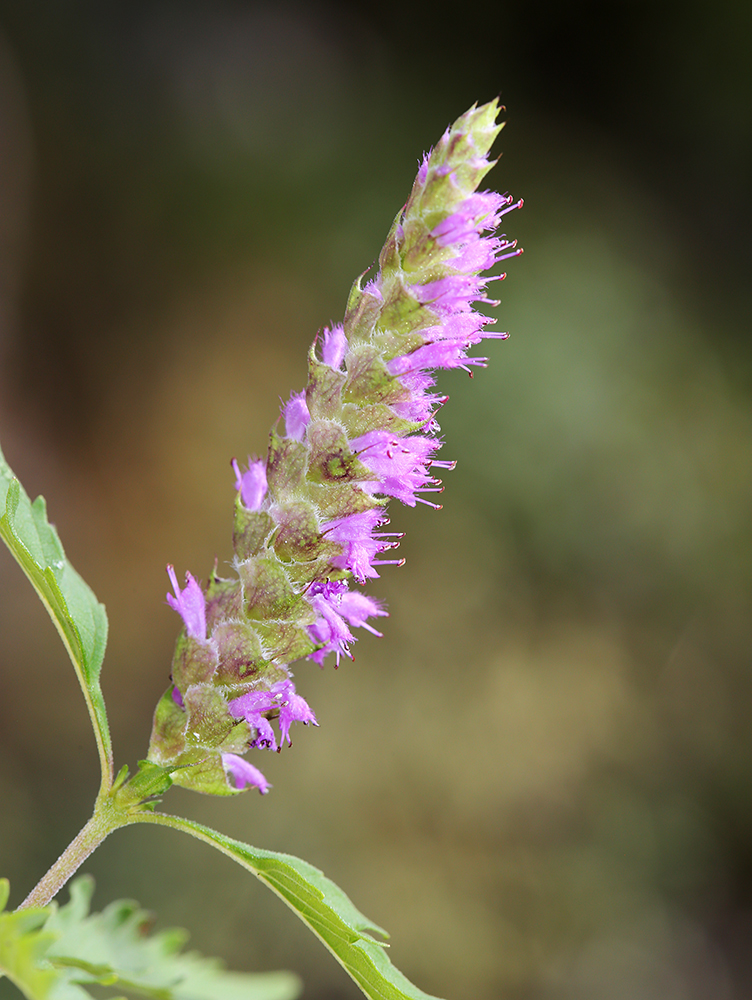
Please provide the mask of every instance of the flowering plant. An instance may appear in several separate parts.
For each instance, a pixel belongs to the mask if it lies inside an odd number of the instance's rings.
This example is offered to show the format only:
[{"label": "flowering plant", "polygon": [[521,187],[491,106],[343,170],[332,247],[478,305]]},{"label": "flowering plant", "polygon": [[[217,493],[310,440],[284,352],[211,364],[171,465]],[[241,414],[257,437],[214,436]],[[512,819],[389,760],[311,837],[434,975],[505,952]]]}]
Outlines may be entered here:
[{"label": "flowering plant", "polygon": [[[251,458],[244,470],[233,460],[236,488],[231,579],[219,577],[216,564],[205,585],[188,573],[182,587],[173,566],[167,568],[172,590],[166,600],[182,619],[167,690],[157,705],[148,754],[131,777],[126,766],[116,776],[104,702],[98,682],[108,629],[104,608],[68,562],[41,497],[32,504],[0,454],[0,533],[49,611],[76,669],[95,733],[103,774],[92,818],[14,913],[0,913],[0,969],[29,997],[86,997],[85,984],[106,983],[156,996],[226,997],[230,976],[205,963],[196,983],[195,956],[182,954],[163,935],[137,942],[139,911],[123,903],[88,917],[89,882],[74,882],[69,905],[58,909],[50,901],[103,839],[119,827],[145,821],[185,831],[221,850],[272,888],[315,932],[369,997],[426,997],[392,966],[377,936],[385,933],[361,915],[341,891],[313,867],[296,858],[250,847],[194,822],[159,811],[155,805],[172,784],[210,794],[235,795],[249,788],[269,792],[256,750],[282,750],[295,723],[317,726],[315,712],[297,692],[290,665],[306,658],[323,667],[331,655],[337,667],[362,628],[380,636],[374,623],[387,611],[358,587],[378,575],[378,567],[402,563],[393,554],[402,536],[386,531],[388,499],[438,508],[432,497],[443,489],[435,473],[455,466],[436,457],[442,444],[436,414],[447,399],[435,392],[434,369],[485,366],[487,359],[467,352],[484,338],[508,336],[486,330],[491,320],[473,308],[474,303],[496,304],[485,295],[491,266],[522,251],[496,231],[504,214],[521,205],[508,195],[476,190],[493,163],[487,157],[499,130],[497,101],[464,113],[423,160],[408,200],[392,225],[374,273],[368,271],[353,284],[342,324],[322,330],[310,348],[306,389],[291,395],[271,433],[267,458]],[[247,994],[268,998],[298,995],[296,978],[283,973],[246,979]],[[7,901],[8,883],[0,883],[0,907]]]}]

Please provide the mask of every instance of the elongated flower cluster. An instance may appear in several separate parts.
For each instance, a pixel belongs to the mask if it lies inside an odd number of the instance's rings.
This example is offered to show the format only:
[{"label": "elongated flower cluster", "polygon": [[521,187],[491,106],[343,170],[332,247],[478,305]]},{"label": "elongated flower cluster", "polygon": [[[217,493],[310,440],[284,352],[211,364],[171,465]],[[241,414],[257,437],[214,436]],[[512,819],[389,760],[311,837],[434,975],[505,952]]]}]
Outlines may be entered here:
[{"label": "elongated flower cluster", "polygon": [[169,566],[174,593],[167,599],[185,623],[172,662],[172,684],[157,706],[148,759],[173,769],[174,782],[202,791],[225,795],[250,786],[267,791],[266,779],[243,755],[250,748],[278,749],[289,740],[292,722],[317,725],[314,713],[295,689],[288,665],[305,656],[322,666],[327,656],[350,657],[355,628],[381,635],[372,622],[387,613],[376,600],[349,586],[378,576],[378,567],[402,562],[389,556],[401,537],[386,531],[388,498],[438,507],[431,497],[442,489],[435,472],[455,465],[435,457],[442,444],[435,413],[446,400],[434,392],[433,369],[484,366],[488,359],[467,354],[482,338],[508,336],[485,330],[491,320],[473,309],[473,303],[496,304],[484,294],[489,279],[480,273],[521,251],[503,235],[493,235],[503,215],[522,204],[505,195],[476,189],[493,164],[486,157],[499,131],[497,101],[463,114],[422,162],[408,202],[393,222],[374,277],[361,276],[352,287],[343,324],[321,331],[310,351],[306,390],[291,395],[271,436],[266,460],[251,460],[244,471],[234,462],[237,490],[233,538],[235,578],[222,580],[215,571],[203,587],[188,573],[183,589]]}]

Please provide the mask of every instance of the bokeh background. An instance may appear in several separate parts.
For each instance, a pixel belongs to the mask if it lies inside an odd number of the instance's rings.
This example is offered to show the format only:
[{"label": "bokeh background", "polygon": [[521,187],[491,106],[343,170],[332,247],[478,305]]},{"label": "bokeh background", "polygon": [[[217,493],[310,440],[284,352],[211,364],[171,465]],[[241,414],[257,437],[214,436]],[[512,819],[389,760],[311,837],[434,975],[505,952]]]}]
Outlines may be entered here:
[{"label": "bokeh background", "polygon": [[[506,221],[527,252],[510,265],[497,316],[511,341],[491,344],[488,370],[443,376],[445,457],[457,457],[440,512],[393,510],[407,566],[385,572],[372,589],[392,609],[383,640],[365,636],[338,672],[302,662],[295,673],[322,726],[297,732],[294,749],[260,759],[274,792],[217,802],[173,790],[165,805],[255,844],[298,854],[326,870],[368,915],[392,931],[392,960],[426,990],[454,1000],[728,1000],[752,997],[752,461],[752,355],[749,336],[752,199],[752,7],[748,2],[543,0],[479,5],[202,0],[4,0],[0,5],[0,440],[31,495],[43,492],[71,559],[108,607],[112,635],[103,678],[119,764],[144,755],[153,705],[165,687],[178,620],[164,602],[167,561],[201,576],[230,555],[232,457],[262,452],[280,400],[305,383],[305,351],[317,328],[341,317],[351,279],[371,263],[409,189],[419,156],[468,105],[501,94],[509,123],[496,147],[505,154],[488,181],[527,202]],[[18,902],[85,821],[98,783],[93,742],[79,694],[54,630],[9,556],[0,552],[0,865]],[[191,930],[193,944],[241,969],[294,968],[305,977],[307,1000],[351,1000],[359,995],[344,973],[276,898],[206,846],[155,828],[122,830],[85,865],[98,878],[97,905],[127,895]]]}]

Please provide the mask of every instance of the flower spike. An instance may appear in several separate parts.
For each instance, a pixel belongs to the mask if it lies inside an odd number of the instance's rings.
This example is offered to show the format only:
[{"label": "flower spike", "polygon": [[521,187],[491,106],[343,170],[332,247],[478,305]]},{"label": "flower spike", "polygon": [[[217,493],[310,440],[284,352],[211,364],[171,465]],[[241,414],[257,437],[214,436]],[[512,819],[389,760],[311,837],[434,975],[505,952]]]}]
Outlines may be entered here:
[{"label": "flower spike", "polygon": [[381,635],[370,621],[388,614],[377,601],[351,586],[379,576],[377,567],[403,564],[403,559],[379,558],[398,545],[402,534],[385,532],[389,499],[441,509],[427,496],[444,491],[434,471],[453,469],[456,462],[435,457],[442,446],[436,415],[447,400],[433,391],[435,369],[486,367],[489,358],[468,353],[484,339],[506,340],[508,334],[487,331],[493,320],[476,308],[499,304],[487,295],[488,283],[505,277],[483,273],[522,252],[515,240],[494,232],[504,216],[523,205],[509,194],[477,189],[494,163],[487,156],[499,132],[497,100],[463,114],[422,161],[408,201],[394,221],[375,268],[359,276],[351,290],[343,322],[321,330],[309,354],[307,386],[283,403],[280,424],[271,431],[267,458],[250,460],[246,472],[233,460],[237,491],[233,537],[235,578],[222,580],[215,571],[203,589],[189,573],[181,590],[172,567],[167,568],[175,592],[167,601],[182,616],[184,628],[173,657],[171,685],[157,707],[148,759],[171,768],[173,782],[213,794],[233,794],[249,786],[267,792],[266,778],[242,756],[250,749],[278,749],[291,742],[292,723],[318,725],[313,711],[295,689],[289,665],[306,658],[322,666],[329,656],[352,659],[351,646],[360,628]]}]

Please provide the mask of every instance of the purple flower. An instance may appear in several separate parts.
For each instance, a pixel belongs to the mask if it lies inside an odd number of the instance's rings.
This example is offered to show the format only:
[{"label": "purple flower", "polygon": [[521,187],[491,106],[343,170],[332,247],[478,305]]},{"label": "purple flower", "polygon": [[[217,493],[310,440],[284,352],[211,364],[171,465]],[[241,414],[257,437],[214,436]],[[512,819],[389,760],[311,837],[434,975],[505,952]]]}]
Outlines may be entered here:
[{"label": "purple flower", "polygon": [[233,779],[238,790],[242,790],[247,786],[257,787],[261,794],[266,794],[271,787],[264,776],[257,768],[241,757],[232,753],[222,753],[221,757],[224,769]]},{"label": "purple flower", "polygon": [[392,410],[401,418],[417,424],[423,424],[425,432],[432,433],[437,433],[439,428],[435,420],[435,414],[437,407],[444,404],[448,398],[429,391],[436,384],[432,375],[425,371],[417,370],[406,370],[401,374],[392,371],[390,366],[398,359],[394,359],[387,364],[387,370],[392,374],[399,374],[399,382],[406,391],[406,398],[391,404]]},{"label": "purple flower", "polygon": [[473,311],[463,312],[458,311],[447,317],[441,325],[429,328],[423,332],[425,342],[448,341],[462,342],[468,345],[478,343],[485,337],[490,336],[483,328],[494,321]]},{"label": "purple flower", "polygon": [[279,706],[280,747],[286,741],[290,747],[292,743],[289,734],[290,725],[297,720],[305,725],[311,724],[318,726],[314,713],[304,699],[296,693],[294,685],[291,679],[285,679],[274,684],[271,689]]},{"label": "purple flower", "polygon": [[277,741],[267,715],[278,710],[280,734],[280,746],[286,741],[291,745],[289,730],[292,722],[300,721],[306,724],[318,725],[314,713],[304,699],[296,693],[294,683],[289,677],[273,684],[269,690],[258,690],[246,693],[229,702],[228,709],[233,718],[242,718],[258,732],[250,747],[277,750]]},{"label": "purple flower", "polygon": [[360,512],[326,523],[322,527],[322,535],[342,546],[342,554],[332,558],[331,562],[336,568],[349,570],[359,582],[363,583],[368,578],[375,578],[379,575],[374,567],[378,565],[396,565],[403,564],[405,560],[388,560],[376,561],[375,556],[396,546],[398,542],[383,540],[387,537],[402,537],[398,533],[388,536],[384,534],[374,535],[375,529],[388,522],[385,513],[379,507],[369,510]]},{"label": "purple flower", "polygon": [[452,316],[457,312],[465,312],[470,310],[472,302],[477,301],[486,282],[475,275],[459,274],[448,276],[438,280],[421,285],[415,285],[411,287],[411,292],[418,301],[429,306],[434,313],[443,318]]},{"label": "purple flower", "polygon": [[323,666],[324,657],[330,652],[335,652],[337,667],[342,655],[352,658],[348,646],[354,639],[346,623],[338,610],[342,594],[347,591],[347,584],[341,581],[313,584],[306,595],[307,600],[320,617],[307,629],[311,637],[317,644],[323,644],[323,648],[316,650],[308,657]]},{"label": "purple flower", "polygon": [[[452,270],[465,274],[478,273],[488,269],[500,261],[521,254],[523,250],[517,248],[516,241],[508,241],[505,236],[497,237],[485,237],[481,235],[483,230],[495,228],[503,215],[522,206],[522,199],[515,203],[510,195],[499,195],[494,192],[475,193],[459,205],[457,210],[439,223],[430,233],[441,247],[454,247],[458,253],[449,262]],[[498,275],[497,281],[506,275]]]},{"label": "purple flower", "polygon": [[314,583],[305,597],[320,617],[307,630],[316,643],[324,645],[310,654],[309,658],[321,665],[329,652],[335,652],[337,667],[343,654],[352,660],[352,655],[349,650],[349,643],[355,641],[347,622],[356,627],[364,627],[376,635],[381,635],[365,621],[367,617],[388,615],[378,602],[360,593],[350,593],[346,582],[340,581],[322,583]]},{"label": "purple flower", "polygon": [[257,735],[251,744],[252,747],[261,748],[277,749],[276,737],[269,721],[265,715],[275,707],[275,697],[269,690],[254,690],[229,701],[228,708],[231,716],[235,718],[243,718],[257,731]]},{"label": "purple flower", "polygon": [[168,604],[182,616],[187,635],[201,642],[206,642],[206,607],[204,593],[189,571],[186,575],[186,587],[180,590],[173,565],[167,565],[167,572],[173,587],[176,596],[167,593],[166,598]]},{"label": "purple flower", "polygon": [[485,367],[488,359],[483,357],[467,357],[467,350],[485,338],[505,340],[509,337],[507,332],[497,333],[484,330],[483,326],[492,321],[473,311],[465,312],[459,311],[449,317],[442,325],[428,328],[420,331],[425,343],[406,354],[397,356],[387,362],[387,371],[397,377],[437,368],[462,368],[471,375],[469,366]]},{"label": "purple flower", "polygon": [[305,391],[298,393],[292,393],[288,401],[283,408],[287,436],[297,441],[302,441],[307,427],[311,419],[307,404]]},{"label": "purple flower", "polygon": [[[486,270],[505,257],[497,255],[501,249],[506,249],[517,244],[508,244],[496,238],[485,238],[476,234],[475,238],[460,246],[457,253],[451,260],[451,267],[459,273],[467,274]],[[497,279],[502,279],[505,275],[498,275]]]},{"label": "purple flower", "polygon": [[337,325],[330,330],[326,328],[323,333],[322,356],[324,363],[336,370],[340,370],[348,348],[348,343],[342,325]]},{"label": "purple flower", "polygon": [[388,612],[384,610],[376,600],[358,591],[348,592],[341,597],[339,609],[340,614],[346,618],[353,627],[362,627],[379,637],[383,637],[381,633],[367,623],[366,618],[377,616],[388,616]]},{"label": "purple flower", "polygon": [[465,353],[470,345],[455,341],[436,341],[422,346],[408,354],[394,359],[388,363],[387,369],[394,375],[404,374],[412,371],[433,368],[440,368],[449,369],[458,367],[470,373],[469,365],[481,367],[486,367],[488,359],[484,357],[467,357]]},{"label": "purple flower", "polygon": [[236,476],[236,488],[240,493],[244,506],[252,511],[260,510],[267,491],[266,462],[262,460],[249,461],[249,466],[247,471],[241,474],[237,461],[233,458],[232,466]]},{"label": "purple flower", "polygon": [[444,247],[459,243],[474,242],[479,239],[479,231],[495,229],[500,219],[500,209],[509,203],[509,196],[503,196],[494,191],[474,192],[458,205],[455,211],[449,215],[432,229],[431,234],[437,241],[440,246]]},{"label": "purple flower", "polygon": [[374,473],[374,480],[368,480],[362,483],[362,488],[369,494],[380,493],[397,498],[406,505],[414,506],[416,501],[435,506],[416,493],[421,492],[441,492],[439,482],[431,477],[427,471],[432,453],[441,446],[441,442],[432,437],[417,435],[401,438],[385,430],[373,430],[351,441],[352,448],[362,463]]}]

